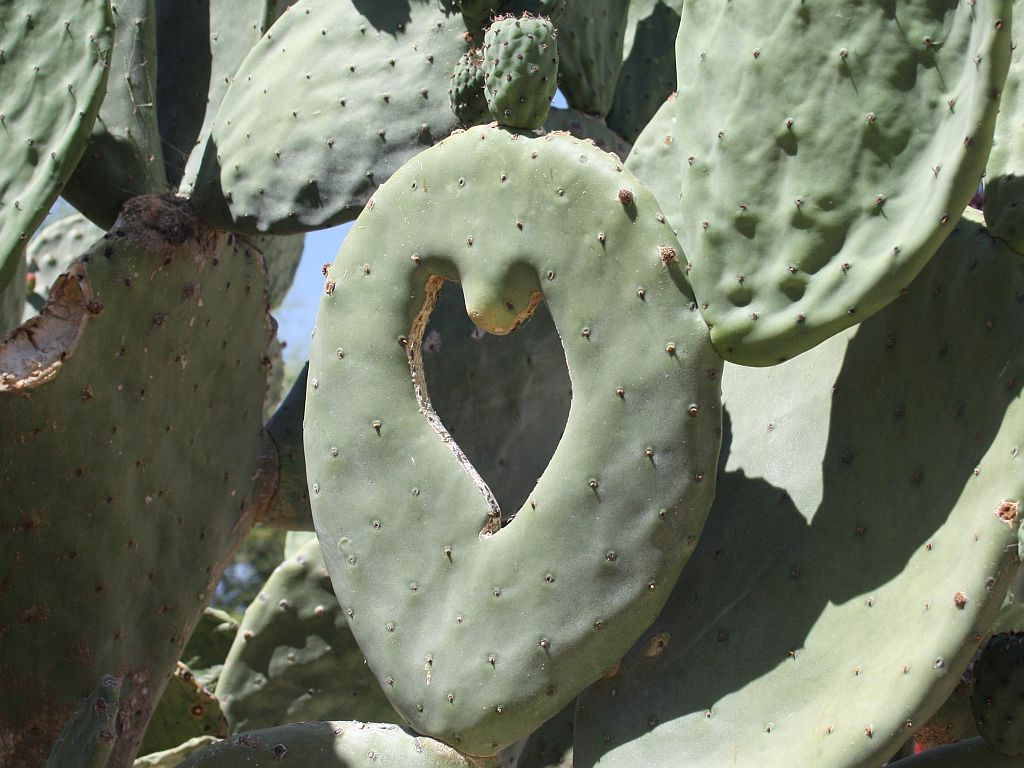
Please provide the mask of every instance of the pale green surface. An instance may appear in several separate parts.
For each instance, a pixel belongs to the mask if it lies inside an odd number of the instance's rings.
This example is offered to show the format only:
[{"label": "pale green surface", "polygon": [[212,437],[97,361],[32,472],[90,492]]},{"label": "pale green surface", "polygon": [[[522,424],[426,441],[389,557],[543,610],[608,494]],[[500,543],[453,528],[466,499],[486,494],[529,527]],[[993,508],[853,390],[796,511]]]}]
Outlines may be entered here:
[{"label": "pale green surface", "polygon": [[626,167],[648,185],[654,194],[673,227],[678,227],[682,216],[680,210],[680,156],[677,139],[677,114],[674,96],[664,102],[636,140],[626,162]]},{"label": "pale green surface", "polygon": [[577,110],[552,107],[543,126],[544,131],[566,131],[579,138],[592,140],[598,148],[614,154],[622,160],[626,159],[630,150],[630,144],[619,136],[607,126],[603,119],[582,113]]},{"label": "pale green surface", "polygon": [[399,720],[364,662],[363,654],[355,642],[334,593],[317,540],[309,540],[276,568],[254,602],[248,607],[222,671],[216,690],[233,733],[329,716],[386,722]]},{"label": "pale green surface", "polygon": [[114,45],[110,58],[110,73],[104,98],[87,147],[75,171],[61,192],[61,196],[105,230],[113,225],[123,203],[134,195],[169,192],[156,114],[157,53],[155,0],[112,0],[110,4],[114,23]]},{"label": "pale green surface", "polygon": [[212,135],[216,156],[208,152],[194,194],[207,217],[220,217],[219,202],[227,199],[231,221],[220,222],[246,232],[299,232],[353,220],[374,190],[412,156],[449,134],[457,123],[446,96],[455,62],[468,48],[462,16],[455,8],[429,0],[379,3],[345,0],[328,3],[301,0],[290,7],[244,60],[219,109]]},{"label": "pale green surface", "polygon": [[598,116],[606,116],[612,108],[617,80],[623,62],[623,50],[630,0],[569,0],[557,23],[560,57],[559,86],[570,107]]},{"label": "pale green surface", "polygon": [[203,736],[191,739],[174,748],[140,757],[133,761],[132,768],[176,768],[190,756],[219,741],[215,737]]},{"label": "pale green surface", "polygon": [[4,64],[0,69],[0,114],[4,115],[0,135],[0,154],[4,159],[0,181],[0,290],[9,286],[21,269],[25,245],[45,217],[84,150],[105,91],[113,30],[108,0],[29,0],[0,4],[0,49],[4,54]]},{"label": "pale green surface", "polygon": [[1017,523],[1007,525],[996,513],[1003,501],[1024,498],[1024,459],[1018,449],[1024,439],[1024,352],[1019,341],[1023,332],[1024,262],[988,235],[975,219],[964,219],[906,295],[869,320],[787,363],[767,369],[727,366],[722,378],[727,429],[718,492],[702,541],[658,620],[623,660],[618,675],[600,681],[581,696],[576,721],[575,765],[581,768],[789,765],[825,768],[870,768],[881,765],[947,698],[994,618],[1016,571]]},{"label": "pale green surface", "polygon": [[301,723],[254,731],[227,739],[197,754],[181,764],[181,768],[277,768],[290,765],[305,768],[495,768],[496,762],[470,760],[445,745],[397,726],[368,723],[334,721]]},{"label": "pale green surface", "polygon": [[679,150],[683,159],[681,241],[691,265],[690,277],[717,349],[728,360],[749,365],[769,365],[796,355],[881,309],[911,282],[952,229],[976,189],[985,166],[1010,56],[1010,0],[971,3],[946,0],[909,0],[832,5],[781,0],[692,0],[685,3],[677,44]]},{"label": "pale green surface", "polygon": [[[374,199],[349,235],[330,271],[315,330],[307,391],[305,450],[316,527],[342,606],[352,611],[352,630],[396,709],[416,728],[475,754],[488,754],[534,730],[612,664],[654,617],[693,547],[710,503],[719,436],[719,362],[689,293],[682,262],[663,264],[660,249],[678,245],[651,194],[613,157],[582,141],[558,134],[534,139],[497,128],[475,128],[452,137],[407,165]],[[415,350],[420,341],[410,329],[425,300],[430,276],[461,281],[468,313],[482,328],[505,333],[522,319],[535,293],[542,291],[563,344],[574,390],[562,443],[513,523],[491,537],[480,532],[500,514],[418,408],[402,337]]]},{"label": "pale green surface", "polygon": [[276,11],[273,0],[156,0],[158,27],[157,41],[159,65],[157,87],[159,130],[163,144],[167,178],[182,194],[191,195],[205,154],[214,117],[241,63],[266,30]]},{"label": "pale green surface", "polygon": [[557,88],[557,77],[559,60],[557,39],[553,25],[548,19],[524,17],[520,18],[510,17],[495,20],[488,28],[484,38],[483,51],[484,88],[488,107],[492,118],[501,124],[517,128],[532,130],[539,129],[544,123]]},{"label": "pale green surface", "polygon": [[172,749],[189,740],[203,736],[224,737],[228,734],[228,724],[218,700],[196,677],[188,667],[179,662],[173,674],[168,681],[148,723],[145,735],[138,751],[143,755]]}]

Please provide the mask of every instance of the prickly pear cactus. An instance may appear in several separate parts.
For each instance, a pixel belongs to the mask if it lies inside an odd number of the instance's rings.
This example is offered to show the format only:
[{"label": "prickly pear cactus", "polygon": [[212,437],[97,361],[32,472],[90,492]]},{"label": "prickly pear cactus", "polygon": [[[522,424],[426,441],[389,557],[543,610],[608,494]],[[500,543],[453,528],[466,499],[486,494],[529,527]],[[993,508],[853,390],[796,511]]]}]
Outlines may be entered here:
[{"label": "prickly pear cactus", "polygon": [[678,147],[676,126],[677,114],[674,94],[664,102],[636,140],[626,161],[626,167],[648,185],[654,193],[672,226],[677,228],[682,217],[680,209],[678,165],[681,159]]},{"label": "prickly pear cactus", "polygon": [[1024,753],[1024,714],[1021,710],[1021,689],[1024,682],[1024,633],[1008,632],[994,635],[981,652],[974,666],[974,682],[971,697],[971,707],[980,735],[998,752],[1008,755],[1019,755]]},{"label": "prickly pear cactus", "polygon": [[180,768],[278,768],[284,760],[299,766],[347,768],[351,766],[367,764],[384,768],[498,768],[497,761],[470,758],[439,742],[398,726],[342,721],[307,722],[253,731],[227,739],[195,755],[181,764]]},{"label": "prickly pear cactus", "polygon": [[[1005,240],[1019,252],[1024,251],[1024,110],[1021,105],[1022,83],[1024,76],[1024,56],[1016,45],[1000,103],[1000,110],[993,139],[993,145],[986,168],[984,192],[984,207],[986,223],[993,235]],[[1014,8],[1019,26],[1022,6],[1015,0]]]},{"label": "prickly pear cactus", "polygon": [[452,6],[429,0],[372,4],[346,0],[326,4],[310,0],[300,0],[289,7],[243,61],[217,112],[211,133],[216,154],[207,153],[192,196],[206,217],[214,223],[252,233],[287,233],[321,228],[354,219],[376,188],[412,156],[454,130],[457,120],[445,97],[456,61],[469,48],[463,16]]},{"label": "prickly pear cactus", "polygon": [[238,630],[238,622],[229,614],[219,609],[205,608],[182,653],[181,662],[189,669],[200,684],[214,691],[221,670]]},{"label": "prickly pear cactus", "polygon": [[216,692],[234,733],[286,723],[319,719],[332,713],[365,721],[390,722],[398,719],[365,663],[363,654],[353,639],[331,585],[318,542],[314,538],[278,566],[246,613],[220,676]]},{"label": "prickly pear cactus", "polygon": [[190,739],[174,748],[138,757],[132,764],[132,768],[176,768],[190,756],[197,753],[218,742],[217,738],[210,736],[201,736]]},{"label": "prickly pear cactus", "polygon": [[630,0],[623,51],[624,60],[618,76],[613,105],[607,116],[608,126],[629,142],[635,142],[668,96],[676,91],[675,39],[679,28],[682,0]]},{"label": "prickly pear cactus", "polygon": [[[373,670],[395,708],[413,727],[475,755],[494,754],[556,714],[585,685],[610,667],[656,613],[698,537],[710,499],[719,432],[717,359],[689,295],[678,245],[652,195],[615,158],[585,142],[558,133],[535,138],[498,128],[478,127],[457,135],[425,152],[376,194],[328,273],[311,351],[304,438],[314,520],[341,604]],[[461,282],[469,317],[484,330],[504,335],[523,323],[540,300],[545,300],[561,337],[572,378],[572,406],[562,441],[513,523],[499,531],[502,513],[490,491],[438,421],[422,373],[424,330],[444,280]],[[586,528],[585,540],[571,532],[576,525]]]},{"label": "prickly pear cactus", "polygon": [[501,124],[521,129],[534,130],[540,128],[547,117],[557,87],[558,51],[554,28],[549,20],[525,16],[520,18],[510,16],[497,19],[487,28],[483,48],[484,91],[491,116]]},{"label": "prickly pear cactus", "polygon": [[679,86],[677,135],[683,162],[680,238],[691,265],[690,276],[717,349],[726,359],[748,365],[770,365],[799,354],[833,334],[868,318],[904,290],[956,225],[962,210],[974,194],[985,167],[1011,51],[1011,0],[974,4],[916,0],[852,5],[835,15],[783,0],[721,3],[698,0],[684,4],[676,50]]},{"label": "prickly pear cactus", "polygon": [[574,109],[567,109],[552,107],[544,124],[543,129],[548,132],[557,131],[567,132],[579,138],[592,140],[597,147],[616,156],[625,161],[630,151],[630,144],[609,128],[602,119],[591,116]]},{"label": "prickly pear cactus", "polygon": [[471,49],[460,57],[453,72],[449,96],[452,109],[462,125],[469,127],[491,121],[484,89],[483,55],[481,49]]},{"label": "prickly pear cactus", "polygon": [[104,229],[113,225],[123,204],[134,195],[169,192],[156,113],[157,43],[156,0],[111,0],[110,4],[114,26],[114,42],[110,60],[110,73],[105,94],[85,152],[61,193],[74,207]]},{"label": "prickly pear cactus", "polygon": [[220,738],[227,736],[228,724],[218,700],[195,676],[187,666],[178,661],[176,669],[167,684],[148,724],[143,742],[138,749],[143,755],[171,749],[190,739],[205,736]]},{"label": "prickly pear cactus", "polygon": [[[82,701],[60,733],[46,762],[45,768],[105,768],[117,737],[116,721],[120,704],[120,680],[111,676],[105,676],[97,688]],[[0,753],[0,757],[16,759],[14,753]]]},{"label": "prickly pear cactus", "polygon": [[727,424],[716,504],[702,540],[662,614],[611,675],[581,694],[575,725],[574,764],[584,766],[769,765],[880,766],[947,699],[999,609],[1004,594],[1018,567],[1016,553],[1019,502],[1024,496],[1024,459],[1021,455],[1024,361],[1021,347],[1024,265],[1019,256],[989,236],[976,215],[962,219],[940,251],[906,294],[870,320],[785,364],[767,369],[727,366],[723,383]]},{"label": "prickly pear cactus", "polygon": [[259,255],[236,238],[207,229],[180,200],[140,197],[127,206],[114,229],[90,249],[58,281],[42,314],[0,339],[0,482],[6,491],[0,524],[6,532],[0,567],[5,576],[0,612],[0,681],[20,694],[0,699],[0,743],[29,768],[41,765],[61,726],[100,677],[113,669],[123,678],[117,743],[109,766],[117,768],[130,764],[159,695],[233,550],[265,506],[274,481],[274,465],[265,445],[260,410],[266,385],[261,356],[273,329],[266,311],[266,279]]},{"label": "prickly pear cactus", "polygon": [[111,10],[107,0],[30,0],[0,5],[0,46],[4,63],[0,70],[0,151],[4,158],[0,180],[0,192],[4,213],[0,228],[0,291],[11,288],[21,301],[4,301],[0,323],[5,331],[20,320],[24,297],[23,267],[24,248],[33,232],[40,225],[84,151],[106,87],[112,36]]},{"label": "prickly pear cactus", "polygon": [[565,11],[557,22],[561,61],[559,73],[559,86],[570,107],[600,117],[607,116],[613,105],[616,85],[623,61],[623,52],[630,0],[569,0],[565,4]]}]

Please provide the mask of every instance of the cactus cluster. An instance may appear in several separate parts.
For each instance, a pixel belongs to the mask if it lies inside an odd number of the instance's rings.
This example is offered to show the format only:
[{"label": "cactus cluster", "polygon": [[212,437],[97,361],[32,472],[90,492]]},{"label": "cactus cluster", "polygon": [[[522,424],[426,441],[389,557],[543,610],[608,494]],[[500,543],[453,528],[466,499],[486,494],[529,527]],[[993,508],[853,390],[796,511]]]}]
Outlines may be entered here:
[{"label": "cactus cluster", "polygon": [[[15,0],[0,10],[0,402],[0,764],[33,768],[221,768],[288,765],[459,768],[814,766],[841,768],[1016,765],[1023,751],[1021,569],[1024,486],[1024,132],[1013,0],[828,3],[782,0],[196,0]],[[286,396],[276,312],[300,268],[307,231],[355,222],[333,263],[325,264],[308,362]],[[257,524],[290,532],[279,564],[241,617],[208,607],[233,553]],[[76,211],[38,229],[60,194]]]}]

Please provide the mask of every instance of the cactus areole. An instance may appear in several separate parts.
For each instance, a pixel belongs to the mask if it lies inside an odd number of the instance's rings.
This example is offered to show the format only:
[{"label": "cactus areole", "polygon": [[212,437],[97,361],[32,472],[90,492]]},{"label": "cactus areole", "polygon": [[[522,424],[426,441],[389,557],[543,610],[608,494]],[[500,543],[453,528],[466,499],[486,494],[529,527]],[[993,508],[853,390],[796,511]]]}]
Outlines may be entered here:
[{"label": "cactus areole", "polygon": [[[479,127],[452,136],[405,166],[372,198],[327,275],[311,352],[304,439],[314,520],[337,595],[368,662],[394,706],[418,730],[472,755],[489,755],[531,732],[615,663],[657,614],[700,534],[711,499],[720,438],[720,363],[690,295],[682,252],[654,197],[615,157],[564,133],[534,138],[497,127]],[[546,300],[562,341],[574,390],[566,431],[548,466],[513,523],[504,528],[495,498],[433,413],[421,365],[421,335],[444,280],[461,282],[469,316],[488,333],[509,334]],[[665,262],[666,249],[679,257]]]}]

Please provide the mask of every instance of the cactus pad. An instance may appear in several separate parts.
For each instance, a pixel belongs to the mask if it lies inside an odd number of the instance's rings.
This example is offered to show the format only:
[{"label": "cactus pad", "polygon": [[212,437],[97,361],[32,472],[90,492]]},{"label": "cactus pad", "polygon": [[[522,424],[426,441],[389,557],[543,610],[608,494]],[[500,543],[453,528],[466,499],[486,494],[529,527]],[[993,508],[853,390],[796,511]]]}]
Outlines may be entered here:
[{"label": "cactus pad", "polygon": [[45,768],[104,768],[112,751],[117,735],[116,720],[120,704],[121,685],[119,680],[107,675],[95,690],[82,701],[59,735],[45,764]]},{"label": "cactus pad", "polygon": [[290,6],[244,60],[217,113],[212,135],[217,154],[206,156],[193,197],[211,220],[221,214],[218,207],[226,199],[232,221],[215,222],[247,232],[300,232],[353,220],[376,188],[412,156],[451,132],[457,123],[446,96],[455,63],[468,48],[463,19],[450,3],[442,8],[433,0],[380,4],[349,0],[325,3],[314,0],[301,0]]},{"label": "cactus pad", "polygon": [[487,30],[483,47],[484,90],[490,115],[501,124],[517,128],[534,130],[541,127],[549,112],[551,101],[557,89],[558,51],[554,28],[549,20],[525,16],[521,18],[505,17],[495,20]]},{"label": "cactus pad", "polygon": [[625,162],[630,150],[630,144],[619,136],[607,126],[603,119],[588,115],[577,110],[552,107],[545,122],[543,127],[545,131],[565,131],[579,138],[592,140],[597,147],[616,156]]},{"label": "cactus pad", "polygon": [[[984,207],[986,223],[992,234],[1005,240],[1019,252],[1024,252],[1024,105],[1021,98],[1024,93],[1024,52],[1015,47],[1005,86],[1002,94],[992,149],[987,163],[984,193]],[[1017,5],[1018,15],[1021,6]]]},{"label": "cactus pad", "polygon": [[502,0],[456,0],[456,4],[459,9],[467,21],[467,25],[480,25],[485,23],[498,9]]},{"label": "cactus pad", "polygon": [[690,276],[717,349],[726,359],[748,365],[769,365],[794,356],[844,328],[862,321],[900,294],[955,227],[984,170],[1010,55],[1010,0],[974,4],[933,0],[863,3],[844,6],[842,14],[784,0],[743,0],[726,4],[697,0],[685,3],[677,42],[679,142],[683,159],[681,240],[691,265]]},{"label": "cactus pad", "polygon": [[630,0],[568,0],[565,11],[557,23],[560,55],[559,86],[570,107],[597,116],[607,116],[613,105],[617,80],[623,64],[624,41]]},{"label": "cactus pad", "polygon": [[464,54],[458,61],[453,72],[449,94],[452,109],[461,124],[468,127],[489,122],[491,118],[484,90],[483,54],[479,49],[472,49]]},{"label": "cactus pad", "polygon": [[364,662],[363,654],[353,639],[331,585],[318,542],[314,539],[302,547],[297,554],[279,565],[246,612],[223,669],[216,692],[234,732],[321,718],[330,713],[366,720],[387,722],[398,719]]},{"label": "cactus pad", "polygon": [[313,525],[310,507],[302,433],[302,426],[306,395],[308,364],[301,371],[287,394],[267,423],[266,429],[276,448],[279,465],[279,480],[265,517],[260,521],[267,525],[292,531],[303,530],[312,531]]},{"label": "cactus pad", "polygon": [[654,193],[672,226],[677,228],[681,219],[679,192],[680,173],[679,168],[680,157],[676,132],[677,112],[673,94],[661,106],[636,140],[626,162],[626,167],[648,185]]},{"label": "cactus pad", "polygon": [[1024,633],[1007,632],[994,635],[983,649],[974,665],[974,684],[971,697],[971,708],[980,734],[996,751],[1008,755],[1019,755],[1024,753],[1024,712],[1020,704],[1024,690]]},{"label": "cactus pad", "polygon": [[195,676],[187,666],[179,662],[165,688],[149,722],[140,750],[144,755],[173,748],[190,739],[202,736],[223,737],[227,735],[228,724],[217,698]]},{"label": "cactus pad", "polygon": [[629,5],[623,55],[624,59],[615,90],[613,106],[607,117],[609,127],[630,142],[634,142],[670,94],[676,91],[675,43],[683,0],[632,0]]},{"label": "cactus pad", "polygon": [[124,202],[137,195],[168,192],[168,188],[156,111],[157,48],[155,0],[112,0],[111,7],[114,24],[114,45],[110,60],[110,73],[104,98],[88,144],[80,162],[61,192],[62,197],[97,224],[105,229],[113,225]]},{"label": "cactus pad", "polygon": [[148,754],[138,758],[132,763],[132,768],[176,768],[190,756],[197,753],[218,742],[217,738],[210,736],[201,736],[190,739],[182,744],[170,749]]},{"label": "cactus pad", "polygon": [[0,152],[4,159],[0,176],[0,203],[4,212],[0,226],[0,291],[9,286],[21,270],[25,246],[46,215],[84,151],[106,87],[109,57],[113,34],[109,0],[30,0],[0,4],[0,50],[4,55],[0,71]]},{"label": "cactus pad", "polygon": [[[494,754],[561,710],[582,687],[603,673],[654,617],[700,533],[709,502],[719,439],[719,360],[707,343],[706,328],[693,308],[675,239],[652,195],[614,157],[562,133],[533,138],[495,127],[479,127],[453,136],[411,162],[373,197],[328,273],[311,351],[304,438],[314,521],[340,601],[371,668],[398,712],[416,728],[474,755]],[[561,336],[572,380],[572,407],[560,446],[512,524],[500,529],[501,512],[491,493],[435,416],[422,372],[423,331],[444,280],[461,282],[468,314],[484,331],[507,334],[521,324],[543,297]]]},{"label": "cactus pad", "polygon": [[113,759],[118,766],[134,753],[160,692],[235,547],[265,504],[275,474],[265,451],[260,412],[265,385],[261,356],[273,329],[266,311],[266,278],[258,254],[233,237],[207,229],[180,200],[137,198],[127,204],[114,230],[88,250],[57,282],[42,313],[0,339],[0,484],[6,489],[0,524],[6,532],[0,559],[5,591],[0,606],[0,679],[6,689],[21,691],[0,701],[0,742],[19,752],[23,766],[39,766],[63,723],[100,676],[113,669],[123,678],[122,707]]},{"label": "cactus pad", "polygon": [[881,766],[946,700],[998,611],[1004,592],[1015,574],[1019,503],[1024,496],[1024,458],[1017,449],[1024,437],[1023,261],[987,233],[975,217],[963,219],[908,292],[874,317],[785,364],[765,369],[727,366],[722,380],[727,429],[716,501],[700,544],[659,619],[623,660],[618,671],[579,696],[574,758],[580,766],[717,766],[754,765]]},{"label": "cactus pad", "polygon": [[279,768],[282,763],[311,768],[349,768],[366,765],[382,768],[497,768],[497,761],[471,759],[432,739],[421,737],[407,729],[396,726],[355,722],[305,722],[249,732],[227,739],[197,754],[181,764],[179,768]]}]

